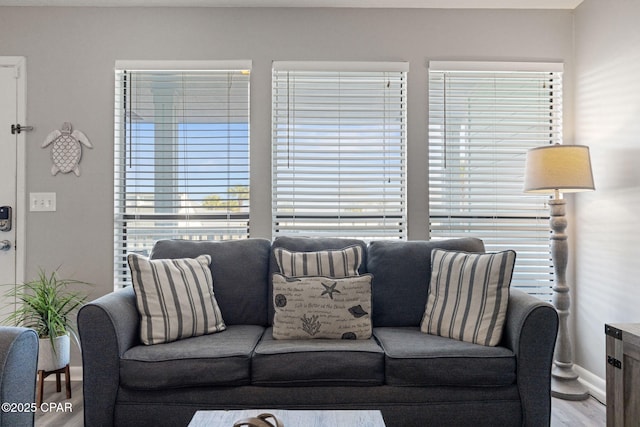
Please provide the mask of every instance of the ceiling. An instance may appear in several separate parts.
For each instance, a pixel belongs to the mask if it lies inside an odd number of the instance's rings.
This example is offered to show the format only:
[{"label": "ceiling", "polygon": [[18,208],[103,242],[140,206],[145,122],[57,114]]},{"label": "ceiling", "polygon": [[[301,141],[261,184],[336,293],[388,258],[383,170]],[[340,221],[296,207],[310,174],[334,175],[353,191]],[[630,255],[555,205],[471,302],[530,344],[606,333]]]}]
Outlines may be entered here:
[{"label": "ceiling", "polygon": [[366,8],[431,8],[478,9],[574,9],[584,0],[0,0],[0,6],[80,6],[113,7],[138,6],[143,7],[280,7],[343,7]]}]

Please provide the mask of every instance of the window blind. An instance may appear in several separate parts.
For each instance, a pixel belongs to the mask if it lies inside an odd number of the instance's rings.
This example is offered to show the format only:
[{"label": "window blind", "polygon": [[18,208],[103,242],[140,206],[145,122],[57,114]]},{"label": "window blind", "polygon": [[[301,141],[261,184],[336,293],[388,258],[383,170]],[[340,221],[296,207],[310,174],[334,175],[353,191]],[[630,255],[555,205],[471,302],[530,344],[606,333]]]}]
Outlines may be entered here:
[{"label": "window blind", "polygon": [[549,215],[546,196],[528,195],[523,193],[525,155],[529,148],[562,142],[562,68],[557,64],[503,64],[431,63],[429,73],[429,192],[430,234],[433,239],[472,236],[484,239],[488,251],[517,250],[517,260],[512,285],[550,301],[553,277],[549,241]]},{"label": "window blind", "polygon": [[194,62],[182,64],[174,62],[169,64],[136,62],[117,64],[115,75],[115,144],[114,279],[116,288],[130,283],[126,255],[131,252],[147,255],[156,240],[174,238],[193,240],[213,240],[245,238],[249,235],[249,62],[227,64]]},{"label": "window blind", "polygon": [[273,235],[335,236],[368,239],[405,239],[407,231],[406,218],[406,85],[408,67],[406,63],[374,63],[274,62],[273,70],[272,143],[272,221]]}]

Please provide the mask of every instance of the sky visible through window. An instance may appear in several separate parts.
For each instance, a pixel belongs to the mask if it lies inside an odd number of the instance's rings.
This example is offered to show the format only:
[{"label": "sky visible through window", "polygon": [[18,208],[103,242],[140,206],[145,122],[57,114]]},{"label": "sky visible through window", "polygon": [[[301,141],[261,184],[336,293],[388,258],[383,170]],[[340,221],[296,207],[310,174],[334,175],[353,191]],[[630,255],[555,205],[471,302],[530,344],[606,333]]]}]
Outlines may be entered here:
[{"label": "sky visible through window", "polygon": [[131,126],[131,140],[129,157],[130,161],[127,167],[127,180],[126,185],[128,194],[150,194],[155,192],[158,186],[171,187],[175,193],[185,194],[192,203],[201,204],[209,196],[217,196],[223,199],[228,198],[228,187],[248,187],[249,181],[248,164],[249,160],[248,123],[186,124],[178,124],[178,138],[169,139],[169,143],[156,143],[155,127],[154,123],[136,123]]}]

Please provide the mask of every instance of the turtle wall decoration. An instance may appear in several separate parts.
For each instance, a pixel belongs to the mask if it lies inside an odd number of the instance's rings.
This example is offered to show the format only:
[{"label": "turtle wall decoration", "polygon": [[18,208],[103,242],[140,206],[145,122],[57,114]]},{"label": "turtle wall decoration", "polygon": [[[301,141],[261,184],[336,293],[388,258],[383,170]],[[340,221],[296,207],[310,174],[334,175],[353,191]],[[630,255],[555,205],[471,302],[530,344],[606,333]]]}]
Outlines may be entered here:
[{"label": "turtle wall decoration", "polygon": [[84,133],[78,130],[72,130],[72,126],[70,122],[65,122],[60,130],[55,130],[48,134],[41,148],[45,148],[52,144],[51,157],[53,164],[51,170],[51,174],[55,176],[58,172],[67,173],[74,172],[75,176],[80,176],[79,164],[82,157],[82,145],[92,149],[93,147],[91,143]]}]

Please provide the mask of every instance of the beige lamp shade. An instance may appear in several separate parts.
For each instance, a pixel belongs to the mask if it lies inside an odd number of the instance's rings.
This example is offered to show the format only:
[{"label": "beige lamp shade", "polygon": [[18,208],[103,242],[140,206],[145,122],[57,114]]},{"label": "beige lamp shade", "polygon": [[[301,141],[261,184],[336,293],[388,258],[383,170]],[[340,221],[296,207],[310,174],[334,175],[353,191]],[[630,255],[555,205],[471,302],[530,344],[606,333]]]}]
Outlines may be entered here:
[{"label": "beige lamp shade", "polygon": [[595,190],[588,147],[580,145],[564,145],[556,144],[530,149],[527,153],[525,171],[524,191],[532,193],[577,192]]}]

